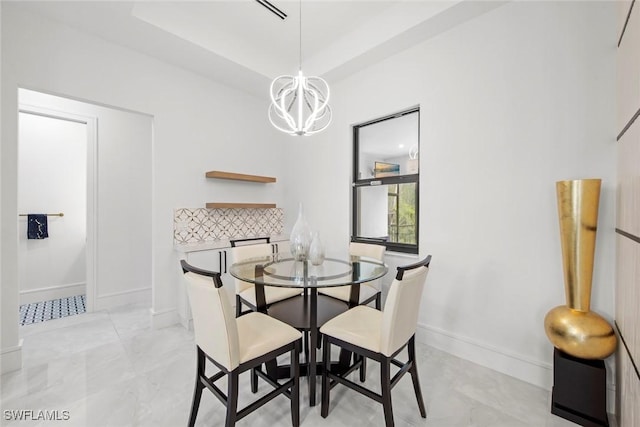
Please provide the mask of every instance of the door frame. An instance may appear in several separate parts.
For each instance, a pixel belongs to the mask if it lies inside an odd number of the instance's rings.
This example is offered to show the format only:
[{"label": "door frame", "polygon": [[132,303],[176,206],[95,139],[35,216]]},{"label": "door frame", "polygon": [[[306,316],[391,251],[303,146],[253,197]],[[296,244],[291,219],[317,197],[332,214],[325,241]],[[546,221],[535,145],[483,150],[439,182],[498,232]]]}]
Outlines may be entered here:
[{"label": "door frame", "polygon": [[55,110],[35,105],[18,102],[18,113],[29,114],[79,123],[86,125],[87,159],[87,170],[86,174],[87,186],[86,202],[87,206],[86,231],[86,312],[94,312],[97,284],[97,216],[98,212],[97,199],[98,180],[97,175],[97,165],[98,145],[97,124],[98,118],[94,116],[76,114],[67,111]]}]

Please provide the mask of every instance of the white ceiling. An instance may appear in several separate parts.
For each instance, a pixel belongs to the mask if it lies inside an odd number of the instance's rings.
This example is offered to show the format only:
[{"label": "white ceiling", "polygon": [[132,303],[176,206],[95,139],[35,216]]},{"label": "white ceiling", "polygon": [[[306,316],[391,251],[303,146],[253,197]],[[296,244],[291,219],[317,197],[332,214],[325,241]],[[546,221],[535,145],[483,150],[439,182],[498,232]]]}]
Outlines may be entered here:
[{"label": "white ceiling", "polygon": [[[133,1],[27,1],[12,4],[47,16],[70,26],[174,64],[255,95],[263,96],[272,78],[282,74],[296,74],[299,62],[300,18],[298,1],[284,0],[269,0],[289,16],[283,21],[254,0],[163,1]],[[320,75],[332,83],[391,55],[499,6],[507,1],[469,0],[336,0],[302,0],[302,66],[306,75]]]}]

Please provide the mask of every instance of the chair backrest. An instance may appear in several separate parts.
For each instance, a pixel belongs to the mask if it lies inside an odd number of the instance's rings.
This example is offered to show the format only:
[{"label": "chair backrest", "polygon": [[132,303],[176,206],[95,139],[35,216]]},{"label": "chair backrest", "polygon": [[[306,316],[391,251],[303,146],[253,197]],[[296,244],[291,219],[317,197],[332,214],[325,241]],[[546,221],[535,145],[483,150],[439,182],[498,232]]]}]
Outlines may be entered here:
[{"label": "chair backrest", "polygon": [[[382,245],[356,242],[350,242],[349,250],[349,254],[355,256],[362,256],[372,258],[384,263],[384,256],[386,252],[386,247]],[[381,287],[382,279],[376,279],[376,280],[365,283],[365,285],[370,287],[375,288],[379,291]]]},{"label": "chair backrest", "polygon": [[381,351],[385,356],[390,356],[407,342],[415,333],[422,294],[430,264],[431,254],[423,260],[415,264],[398,268],[396,277],[391,285],[383,312],[381,332]]},{"label": "chair backrest", "polygon": [[386,250],[386,247],[382,245],[362,243],[356,242],[350,242],[349,251],[349,255],[360,256],[364,256],[377,259],[378,260],[383,261]]},{"label": "chair backrest", "polygon": [[220,273],[199,269],[190,265],[183,259],[181,263],[187,288],[193,319],[196,344],[211,358],[230,371],[236,368],[239,364],[239,344],[238,331],[234,312],[220,278]]},{"label": "chair backrest", "polygon": [[[247,259],[257,257],[268,256],[272,254],[272,249],[271,244],[265,243],[260,244],[247,245],[232,247],[231,250],[233,262],[240,262]],[[235,279],[235,292],[239,293],[253,286],[254,284],[237,279]]]}]

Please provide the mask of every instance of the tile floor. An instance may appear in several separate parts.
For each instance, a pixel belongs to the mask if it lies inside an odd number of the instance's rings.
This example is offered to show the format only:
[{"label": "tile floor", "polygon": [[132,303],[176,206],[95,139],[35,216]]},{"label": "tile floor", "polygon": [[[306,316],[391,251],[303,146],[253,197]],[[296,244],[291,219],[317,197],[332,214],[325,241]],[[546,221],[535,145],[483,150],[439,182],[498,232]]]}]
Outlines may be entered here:
[{"label": "tile floor", "polygon": [[19,311],[20,321],[20,325],[24,325],[46,321],[83,313],[86,311],[85,303],[86,299],[85,295],[78,295],[69,297],[44,301],[25,304],[20,306]]},{"label": "tile floor", "polygon": [[[79,315],[22,327],[24,368],[20,371],[3,375],[0,381],[2,418],[1,426],[59,425],[64,426],[186,426],[192,394],[195,364],[193,333],[179,326],[158,330],[150,330],[148,308],[140,306],[129,306],[120,309]],[[426,346],[419,343],[417,349],[422,388],[428,415],[426,420],[420,418],[409,376],[404,377],[392,392],[396,426],[516,427],[521,426],[545,427],[576,426],[549,413],[550,392]],[[332,392],[329,418],[320,417],[320,406],[309,408],[307,382],[301,381],[301,426],[384,426],[381,405],[339,385]],[[290,427],[289,400],[279,397],[239,422],[239,426]],[[68,411],[69,421],[14,421],[5,419],[5,411],[19,409]],[[205,390],[197,422],[197,426],[222,426],[224,419],[223,406]],[[240,407],[254,396],[249,392],[249,382],[246,373],[241,384]],[[369,362],[367,385],[376,385],[377,363]],[[261,382],[259,393],[266,393],[270,388]]]}]

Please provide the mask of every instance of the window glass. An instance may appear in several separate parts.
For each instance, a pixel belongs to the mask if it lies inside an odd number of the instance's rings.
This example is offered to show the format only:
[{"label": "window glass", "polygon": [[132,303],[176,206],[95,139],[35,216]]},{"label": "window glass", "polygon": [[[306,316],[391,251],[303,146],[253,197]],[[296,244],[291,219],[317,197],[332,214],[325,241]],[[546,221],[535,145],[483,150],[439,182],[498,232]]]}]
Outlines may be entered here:
[{"label": "window glass", "polygon": [[418,131],[418,114],[415,112],[367,125],[358,128],[358,180],[402,175],[415,174],[419,172]]},{"label": "window glass", "polygon": [[418,253],[419,171],[419,109],[416,108],[405,112],[385,117],[366,123],[354,126],[353,234],[351,240],[365,242],[372,241],[385,243],[388,250],[412,253]]},{"label": "window glass", "polygon": [[358,201],[358,229],[357,236],[364,239],[394,243],[417,244],[417,226],[416,217],[417,187],[416,183],[412,183],[366,186],[361,186],[356,189]]}]

